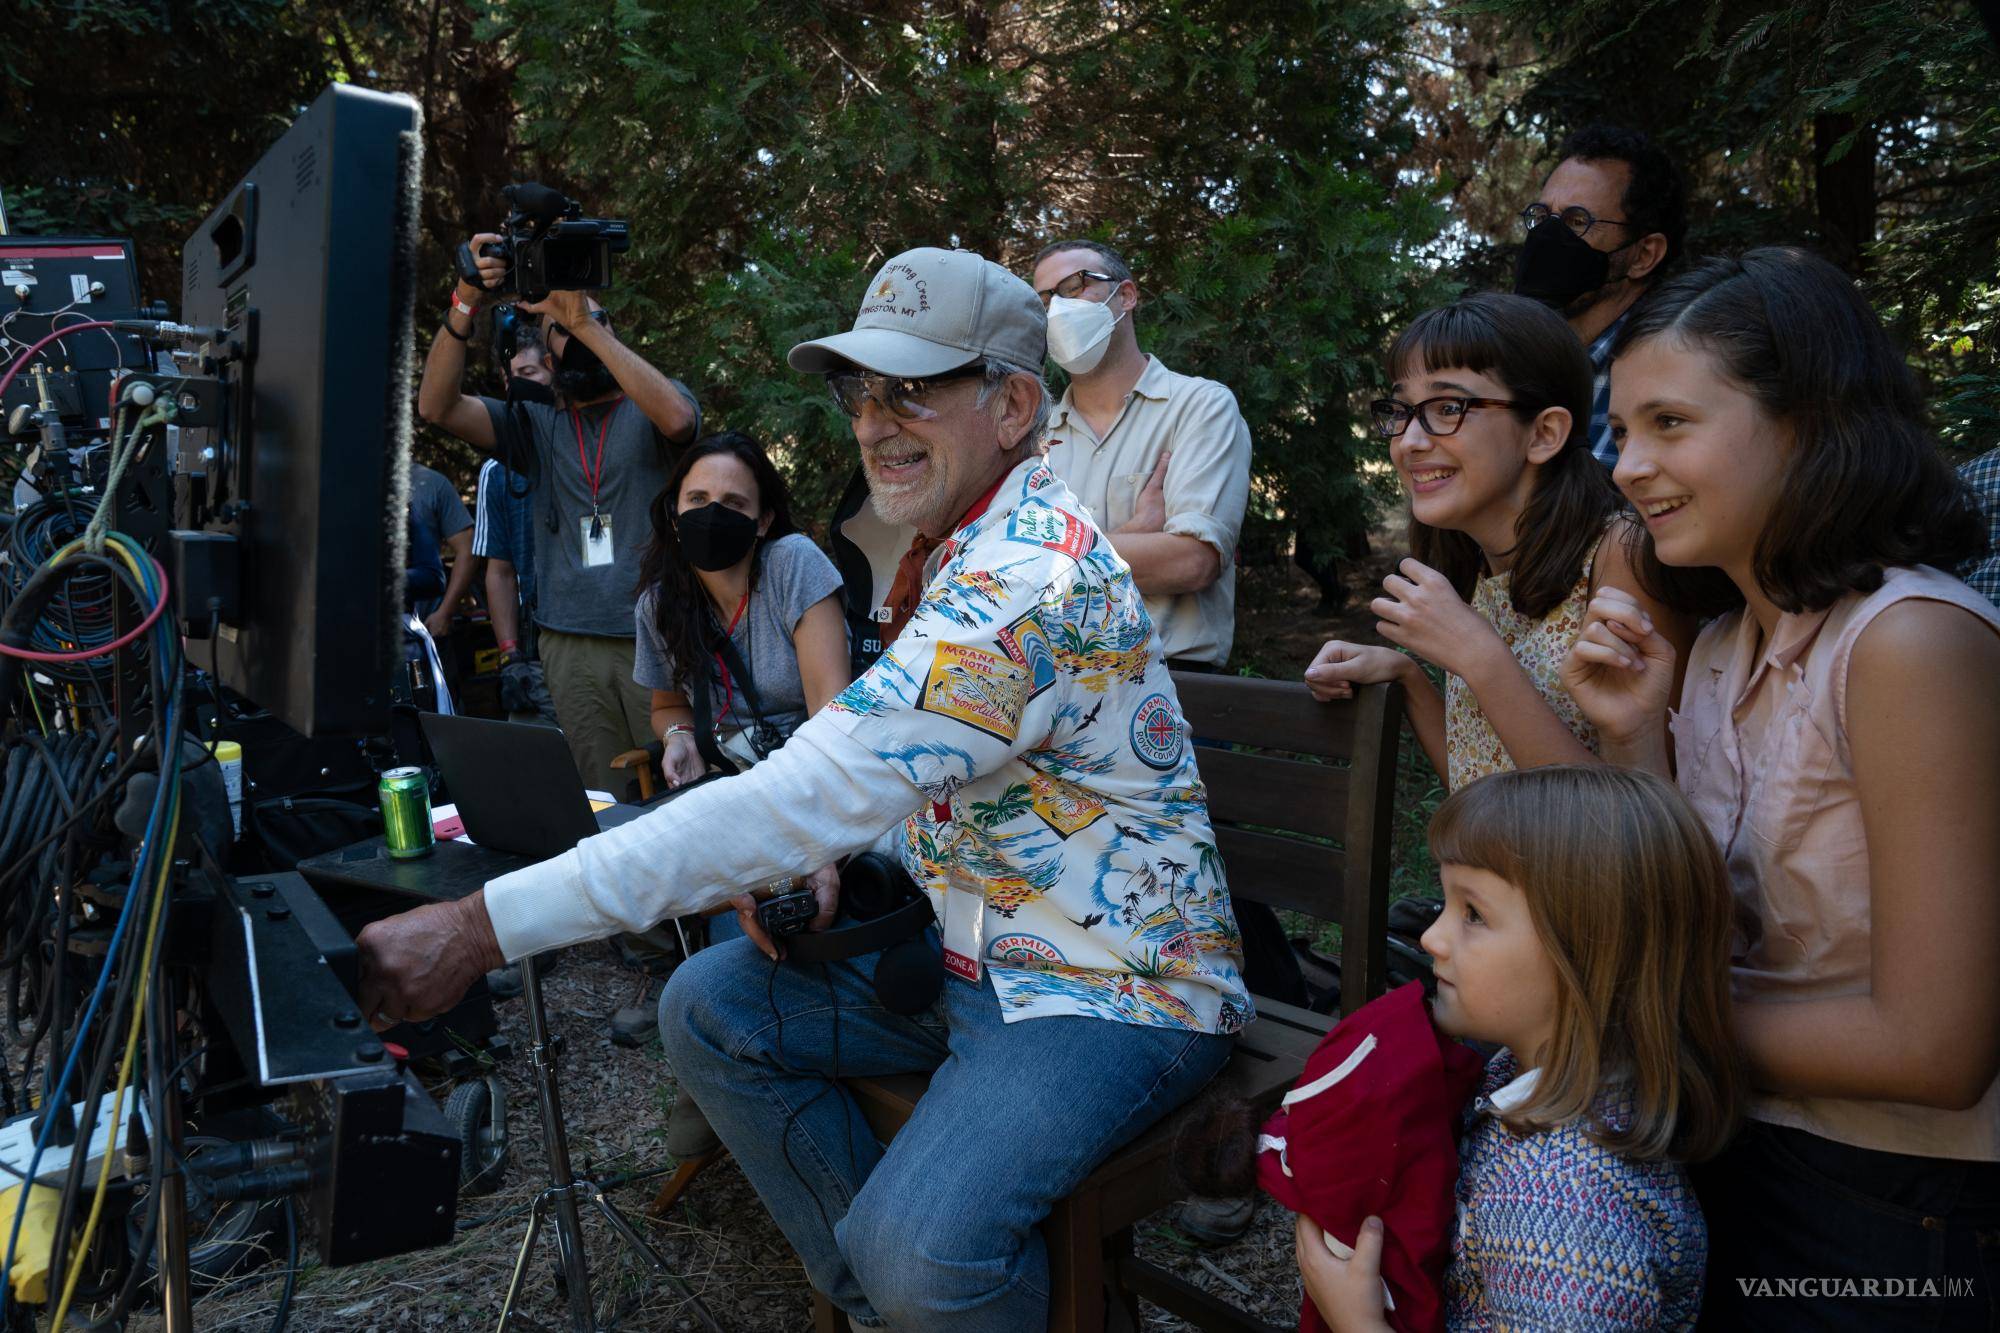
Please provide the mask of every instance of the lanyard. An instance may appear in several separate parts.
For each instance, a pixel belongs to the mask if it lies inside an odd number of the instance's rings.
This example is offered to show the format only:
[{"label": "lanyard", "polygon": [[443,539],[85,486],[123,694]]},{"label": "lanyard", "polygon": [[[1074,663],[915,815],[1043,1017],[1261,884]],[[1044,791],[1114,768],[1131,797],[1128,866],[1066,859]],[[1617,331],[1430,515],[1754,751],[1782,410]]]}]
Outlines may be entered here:
[{"label": "lanyard", "polygon": [[623,397],[621,395],[613,400],[600,424],[595,467],[590,464],[586,457],[583,429],[580,414],[575,408],[571,410],[572,423],[576,436],[580,467],[585,481],[589,488],[593,515],[598,513],[598,496],[604,472],[604,452],[609,423]]},{"label": "lanyard", "polygon": [[[724,695],[724,708],[716,720],[716,727],[719,731],[723,718],[728,716],[733,709],[733,699],[730,674],[719,649],[714,655]],[[725,632],[725,638],[732,636],[746,610],[749,594],[746,590]]]}]

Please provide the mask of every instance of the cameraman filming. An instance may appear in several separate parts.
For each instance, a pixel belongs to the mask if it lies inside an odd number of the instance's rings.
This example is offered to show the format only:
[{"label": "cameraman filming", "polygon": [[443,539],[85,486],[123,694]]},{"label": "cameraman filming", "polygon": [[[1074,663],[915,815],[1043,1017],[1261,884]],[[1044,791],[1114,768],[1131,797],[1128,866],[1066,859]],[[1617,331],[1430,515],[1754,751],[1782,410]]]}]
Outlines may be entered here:
[{"label": "cameraman filming", "polygon": [[550,366],[567,407],[503,401],[462,393],[466,349],[478,310],[507,277],[508,261],[496,253],[501,236],[485,232],[470,238],[480,282],[460,280],[427,357],[417,403],[422,418],[533,477],[538,488],[532,525],[538,588],[535,616],[546,683],[585,785],[617,793],[624,784],[611,759],[651,740],[648,693],[633,681],[633,590],[650,529],[648,506],[669,478],[673,451],[699,434],[700,410],[692,393],[620,343],[600,305],[582,291],[560,290],[517,308],[542,317]]}]

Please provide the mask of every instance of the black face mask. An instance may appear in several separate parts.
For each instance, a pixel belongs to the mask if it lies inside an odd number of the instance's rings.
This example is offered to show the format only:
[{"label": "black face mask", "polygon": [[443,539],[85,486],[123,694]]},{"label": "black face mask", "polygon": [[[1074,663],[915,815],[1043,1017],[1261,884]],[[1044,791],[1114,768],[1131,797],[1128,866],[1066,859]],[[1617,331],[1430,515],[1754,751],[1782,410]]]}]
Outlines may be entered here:
[{"label": "black face mask", "polygon": [[554,373],[556,383],[571,402],[589,402],[615,391],[618,387],[615,378],[597,354],[575,337],[571,337],[565,344]]},{"label": "black face mask", "polygon": [[555,399],[554,389],[549,385],[523,377],[513,376],[507,380],[507,400],[514,403],[539,403],[553,406]]},{"label": "black face mask", "polygon": [[1559,219],[1552,216],[1531,229],[1517,262],[1514,292],[1564,311],[1573,301],[1606,285],[1610,269],[1610,254],[1596,249]]},{"label": "black face mask", "polygon": [[714,501],[704,506],[679,513],[676,524],[681,547],[690,563],[697,569],[715,572],[733,567],[750,553],[759,535],[757,520]]}]

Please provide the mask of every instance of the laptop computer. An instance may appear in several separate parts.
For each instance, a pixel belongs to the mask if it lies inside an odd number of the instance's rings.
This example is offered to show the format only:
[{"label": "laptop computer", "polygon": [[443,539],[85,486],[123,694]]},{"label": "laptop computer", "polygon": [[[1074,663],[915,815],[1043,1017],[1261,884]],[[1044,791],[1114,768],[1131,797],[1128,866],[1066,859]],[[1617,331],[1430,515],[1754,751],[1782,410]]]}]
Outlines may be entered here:
[{"label": "laptop computer", "polygon": [[594,813],[563,733],[548,726],[439,714],[420,714],[421,726],[469,837],[479,845],[540,860],[560,855],[587,837],[641,816],[641,808],[619,804]]}]

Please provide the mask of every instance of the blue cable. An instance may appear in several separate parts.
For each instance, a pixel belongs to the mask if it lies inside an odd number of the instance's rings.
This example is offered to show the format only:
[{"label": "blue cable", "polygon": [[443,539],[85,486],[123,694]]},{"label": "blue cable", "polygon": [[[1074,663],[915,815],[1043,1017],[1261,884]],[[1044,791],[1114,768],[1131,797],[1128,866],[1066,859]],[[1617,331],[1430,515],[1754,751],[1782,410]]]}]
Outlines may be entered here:
[{"label": "blue cable", "polygon": [[[88,1005],[70,1041],[69,1054],[55,1088],[44,1102],[45,1117],[23,1183],[0,1274],[0,1321],[5,1319],[11,1297],[13,1265],[27,1207],[59,1105],[64,1098],[110,978],[121,939],[143,896],[141,890],[166,831],[162,817],[169,795],[179,781],[180,746],[173,742],[162,757],[162,779],[148,818],[147,831],[126,900],[107,947],[105,960]],[[143,589],[158,603],[159,590],[154,581],[151,558],[121,533],[112,535],[135,552]],[[171,693],[162,709],[162,733],[170,742],[176,739],[174,697]],[[174,646],[164,615],[155,630],[161,642],[162,665],[171,664]],[[89,1131],[83,1141],[87,1152]]]},{"label": "blue cable", "polygon": [[[153,811],[149,816],[148,835],[125,904],[107,948],[107,956],[85,1011],[71,1039],[69,1053],[56,1085],[44,1103],[45,1116],[25,1178],[10,1234],[0,1284],[0,1320],[5,1316],[11,1296],[11,1273],[31,1191],[55,1121],[55,1108],[63,1101],[111,975],[121,939],[142,898],[141,886],[146,878],[160,837],[164,834],[161,817],[170,784],[164,781],[156,793]],[[171,708],[163,714],[169,728],[172,724]]]}]

